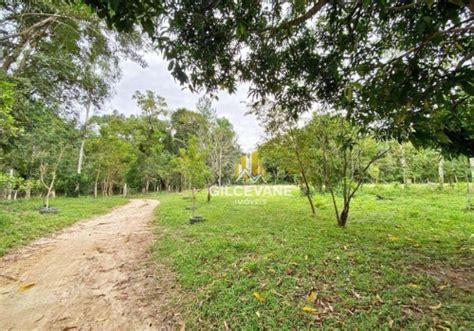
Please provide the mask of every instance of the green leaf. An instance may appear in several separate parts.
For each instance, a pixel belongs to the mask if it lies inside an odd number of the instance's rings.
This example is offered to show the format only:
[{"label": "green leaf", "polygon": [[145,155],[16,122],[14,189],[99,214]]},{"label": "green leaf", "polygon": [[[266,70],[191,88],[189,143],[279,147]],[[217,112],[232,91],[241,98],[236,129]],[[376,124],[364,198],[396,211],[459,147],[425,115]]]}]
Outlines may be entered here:
[{"label": "green leaf", "polygon": [[247,35],[247,29],[245,25],[241,23],[238,23],[236,30],[236,34],[237,38],[242,39]]}]

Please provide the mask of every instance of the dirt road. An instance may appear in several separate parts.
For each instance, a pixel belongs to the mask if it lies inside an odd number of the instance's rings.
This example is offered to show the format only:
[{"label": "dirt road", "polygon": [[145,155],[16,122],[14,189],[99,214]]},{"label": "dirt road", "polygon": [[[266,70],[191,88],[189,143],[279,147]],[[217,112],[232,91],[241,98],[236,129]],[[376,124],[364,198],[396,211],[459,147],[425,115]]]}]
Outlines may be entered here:
[{"label": "dirt road", "polygon": [[127,205],[114,209],[111,213],[78,223],[54,236],[42,239],[0,259],[0,330],[133,330],[159,329],[166,325],[165,318],[160,313],[160,307],[164,301],[169,280],[157,270],[148,257],[152,236],[151,223],[154,208],[160,203],[155,200],[133,200]]}]

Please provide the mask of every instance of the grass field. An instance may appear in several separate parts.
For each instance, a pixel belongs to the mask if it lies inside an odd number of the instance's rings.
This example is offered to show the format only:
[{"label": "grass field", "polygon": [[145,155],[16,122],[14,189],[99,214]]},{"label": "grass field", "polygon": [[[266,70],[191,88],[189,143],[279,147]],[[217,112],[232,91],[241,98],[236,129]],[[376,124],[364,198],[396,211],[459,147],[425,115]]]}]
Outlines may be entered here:
[{"label": "grass field", "polygon": [[4,255],[8,250],[63,228],[79,220],[90,217],[94,215],[104,213],[113,207],[127,202],[127,200],[119,197],[105,198],[101,198],[95,199],[91,197],[69,198],[58,197],[50,201],[51,206],[61,209],[59,213],[55,215],[50,214],[46,215],[39,214],[38,208],[42,206],[42,199],[36,198],[27,200],[23,199],[14,201],[0,201],[0,256]]},{"label": "grass field", "polygon": [[[354,329],[473,329],[474,303],[473,282],[474,212],[465,211],[466,202],[464,189],[447,187],[442,192],[433,187],[411,186],[405,189],[391,185],[365,188],[354,199],[347,229],[337,228],[330,199],[328,195],[315,195],[318,217],[312,218],[306,201],[295,188],[289,196],[271,196],[247,198],[216,196],[210,204],[205,203],[205,192],[200,193],[197,214],[204,216],[207,221],[191,225],[187,223],[190,215],[188,193],[158,195],[162,205],[157,209],[155,259],[168,264],[175,272],[184,297],[179,300],[182,313],[188,327],[231,329],[291,329],[312,327]],[[381,195],[386,198],[378,201],[375,194]]]}]

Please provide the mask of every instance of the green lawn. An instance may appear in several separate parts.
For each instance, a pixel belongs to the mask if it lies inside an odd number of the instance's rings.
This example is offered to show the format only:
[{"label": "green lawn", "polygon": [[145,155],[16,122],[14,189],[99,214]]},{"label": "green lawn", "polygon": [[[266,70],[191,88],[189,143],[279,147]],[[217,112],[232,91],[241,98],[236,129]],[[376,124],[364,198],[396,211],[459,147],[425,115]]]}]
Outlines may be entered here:
[{"label": "green lawn", "polygon": [[[190,193],[158,195],[162,205],[157,210],[155,256],[158,261],[167,263],[176,273],[184,298],[178,298],[187,326],[203,329],[211,328],[254,329],[290,329],[316,327],[366,330],[395,328],[416,329],[474,329],[473,265],[474,213],[465,210],[466,201],[464,188],[455,189],[447,186],[441,191],[429,186],[412,186],[406,189],[387,185],[375,187],[365,187],[354,199],[347,229],[337,228],[329,195],[315,195],[318,217],[311,218],[306,200],[295,189],[289,197],[268,196],[251,198],[264,205],[240,205],[235,202],[239,197],[214,197],[210,204],[205,203],[205,192],[200,193],[198,213],[206,218],[206,222],[190,225],[186,222],[191,212],[185,208],[192,203],[185,198]],[[377,200],[375,194],[385,196],[384,200]]]},{"label": "green lawn", "polygon": [[58,197],[50,200],[51,206],[61,209],[57,215],[47,214],[40,215],[37,209],[42,206],[42,200],[38,198],[27,200],[23,199],[15,201],[0,201],[0,257],[10,249],[63,228],[79,220],[107,212],[111,208],[118,205],[126,203],[127,199],[116,197],[95,199],[91,197],[69,198]]}]

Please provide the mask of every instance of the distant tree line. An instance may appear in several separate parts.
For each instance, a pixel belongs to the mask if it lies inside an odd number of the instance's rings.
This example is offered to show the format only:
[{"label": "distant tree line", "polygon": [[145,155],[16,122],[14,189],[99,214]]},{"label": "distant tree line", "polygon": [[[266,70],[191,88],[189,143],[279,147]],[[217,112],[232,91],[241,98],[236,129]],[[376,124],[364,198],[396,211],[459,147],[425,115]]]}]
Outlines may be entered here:
[{"label": "distant tree line", "polygon": [[[227,119],[217,117],[209,99],[202,98],[194,111],[183,109],[171,111],[163,98],[150,91],[135,93],[134,97],[141,112],[137,115],[126,117],[117,111],[107,115],[101,115],[106,100],[110,98],[113,87],[121,75],[119,60],[128,59],[145,66],[141,51],[149,49],[149,39],[133,31],[119,33],[109,28],[86,5],[73,1],[40,0],[36,1],[18,1],[2,0],[0,4],[0,138],[0,196],[8,200],[39,193],[47,198],[57,193],[75,196],[83,194],[108,195],[133,191],[146,192],[159,189],[182,190],[194,185],[209,185],[227,181],[232,168],[233,158],[239,154],[235,132]],[[185,161],[190,157],[202,162],[209,170],[196,177],[194,171],[202,165]]]},{"label": "distant tree line", "polygon": [[[21,134],[17,138],[21,143],[11,147],[1,164],[0,187],[4,198],[29,197],[33,193],[48,195],[53,192],[73,196],[88,194],[98,196],[167,190],[178,191],[228,183],[233,175],[233,166],[240,154],[237,137],[230,122],[225,118],[217,117],[208,99],[202,98],[197,106],[198,110],[194,111],[183,108],[173,111],[169,110],[164,99],[149,90],[144,93],[136,92],[134,96],[142,112],[137,115],[126,116],[115,111],[111,114],[92,116],[85,125],[79,125],[73,121],[54,115],[37,118],[34,128]],[[79,166],[82,172],[76,172]]]},{"label": "distant tree line", "polygon": [[445,183],[454,184],[460,182],[467,183],[468,199],[468,208],[470,208],[471,194],[470,183],[473,169],[465,156],[449,157],[433,149],[414,148],[410,142],[400,143],[394,140],[376,140],[374,136],[366,133],[339,114],[330,115],[314,113],[312,119],[305,123],[299,123],[288,118],[283,110],[267,112],[261,110],[259,114],[270,137],[258,148],[267,171],[267,180],[276,183],[292,183],[300,185],[302,191],[307,197],[312,213],[316,214],[313,198],[313,194],[327,192],[331,196],[338,224],[345,227],[348,218],[351,201],[363,184],[396,183],[404,184],[437,182],[441,189]]}]

